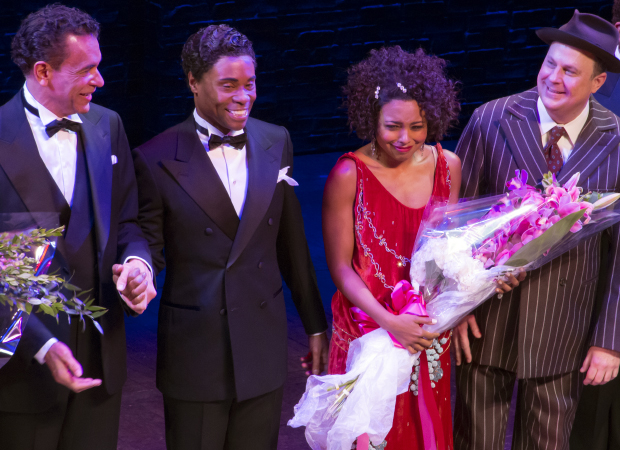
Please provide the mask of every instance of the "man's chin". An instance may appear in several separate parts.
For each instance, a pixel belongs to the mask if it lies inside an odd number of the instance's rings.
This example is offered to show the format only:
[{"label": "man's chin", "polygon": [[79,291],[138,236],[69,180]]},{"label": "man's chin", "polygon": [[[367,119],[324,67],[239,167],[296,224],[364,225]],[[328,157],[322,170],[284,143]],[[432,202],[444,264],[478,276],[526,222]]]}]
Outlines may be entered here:
[{"label": "man's chin", "polygon": [[80,106],[76,108],[76,113],[81,114],[85,114],[89,112],[90,108],[90,103],[88,103],[84,105],[80,105]]},{"label": "man's chin", "polygon": [[232,131],[238,131],[243,130],[247,123],[247,117],[245,120],[241,121],[229,121],[226,125],[226,127]]}]

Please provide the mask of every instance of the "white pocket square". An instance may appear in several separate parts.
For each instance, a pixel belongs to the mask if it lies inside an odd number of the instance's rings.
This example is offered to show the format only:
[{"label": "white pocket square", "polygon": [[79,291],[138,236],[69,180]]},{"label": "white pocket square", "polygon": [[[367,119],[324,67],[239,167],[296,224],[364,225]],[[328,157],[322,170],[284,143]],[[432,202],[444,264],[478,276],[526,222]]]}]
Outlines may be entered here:
[{"label": "white pocket square", "polygon": [[113,165],[117,164],[118,160],[117,156],[115,155],[111,155],[111,159],[112,165]]},{"label": "white pocket square", "polygon": [[287,166],[279,170],[278,176],[277,183],[284,180],[288,184],[291,186],[298,186],[299,184],[292,178],[286,175],[286,173],[290,167],[291,166]]}]

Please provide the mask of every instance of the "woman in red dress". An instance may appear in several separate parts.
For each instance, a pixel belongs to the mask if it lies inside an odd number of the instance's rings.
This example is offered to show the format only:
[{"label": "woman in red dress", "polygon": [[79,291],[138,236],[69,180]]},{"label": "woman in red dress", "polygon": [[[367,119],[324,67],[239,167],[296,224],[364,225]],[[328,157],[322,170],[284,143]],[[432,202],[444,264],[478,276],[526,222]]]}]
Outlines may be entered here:
[{"label": "woman in red dress", "polygon": [[[349,312],[354,305],[361,309],[412,353],[422,352],[419,362],[413,369],[410,390],[397,397],[393,426],[383,444],[387,450],[428,449],[452,449],[452,424],[450,396],[450,331],[440,335],[426,331],[420,326],[434,319],[408,315],[395,316],[384,308],[399,280],[409,280],[410,260],[423,213],[431,198],[451,202],[457,202],[461,180],[460,159],[452,153],[425,142],[440,141],[460,111],[454,82],[445,77],[445,60],[427,54],[421,49],[409,54],[397,46],[371,51],[369,57],[349,70],[348,82],[344,89],[350,126],[359,137],[371,142],[354,152],[343,155],[332,170],[326,183],[323,206],[323,231],[328,267],[338,290],[332,299],[333,331],[329,359],[329,374],[345,373],[347,354],[350,342],[363,334]],[[423,378],[433,392],[421,401],[420,372],[424,369],[429,374]],[[430,430],[423,423],[432,423]],[[436,416],[429,422],[429,414]]]}]

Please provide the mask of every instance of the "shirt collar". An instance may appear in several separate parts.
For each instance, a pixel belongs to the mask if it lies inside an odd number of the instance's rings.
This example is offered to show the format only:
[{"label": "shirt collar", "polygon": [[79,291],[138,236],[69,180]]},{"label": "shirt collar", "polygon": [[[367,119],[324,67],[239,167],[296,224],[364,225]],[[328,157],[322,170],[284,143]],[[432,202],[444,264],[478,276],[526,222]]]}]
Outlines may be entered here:
[{"label": "shirt collar", "polygon": [[[57,116],[42,105],[35,99],[29,91],[27,87],[27,83],[24,83],[23,89],[24,91],[24,97],[29,104],[38,110],[40,119],[44,126],[55,120],[63,119]],[[78,114],[70,114],[72,115],[66,116],[66,118],[75,122],[82,123],[82,121]]]},{"label": "shirt collar", "polygon": [[620,47],[617,47],[615,51],[615,54],[616,58],[620,59]]},{"label": "shirt collar", "polygon": [[[225,136],[221,131],[199,116],[196,109],[194,109],[193,116],[197,124],[208,130],[209,135],[214,134],[221,137]],[[236,136],[244,133],[244,130],[232,130],[227,134],[230,136]]]},{"label": "shirt collar", "polygon": [[550,131],[554,127],[559,125],[564,127],[572,144],[574,145],[586,122],[589,114],[589,100],[580,114],[572,121],[566,124],[557,124],[549,115],[540,97],[539,96],[537,103],[538,112],[540,123],[541,131],[543,135]]}]

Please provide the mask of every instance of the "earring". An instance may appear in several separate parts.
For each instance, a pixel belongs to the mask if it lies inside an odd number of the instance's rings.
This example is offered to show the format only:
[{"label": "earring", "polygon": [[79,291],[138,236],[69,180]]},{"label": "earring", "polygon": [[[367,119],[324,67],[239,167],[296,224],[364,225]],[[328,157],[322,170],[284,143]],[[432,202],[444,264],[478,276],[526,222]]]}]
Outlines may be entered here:
[{"label": "earring", "polygon": [[371,142],[371,155],[373,158],[377,158],[377,154],[375,141],[374,137]]}]

